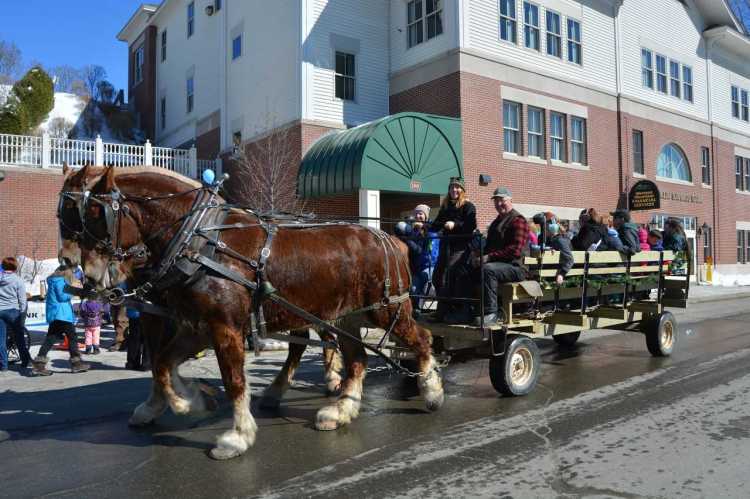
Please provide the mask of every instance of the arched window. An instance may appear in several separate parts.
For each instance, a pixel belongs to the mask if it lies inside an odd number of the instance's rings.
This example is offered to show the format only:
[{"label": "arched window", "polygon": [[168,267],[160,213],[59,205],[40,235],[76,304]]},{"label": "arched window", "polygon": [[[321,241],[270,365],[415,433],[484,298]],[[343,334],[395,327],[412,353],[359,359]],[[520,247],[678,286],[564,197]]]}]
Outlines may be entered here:
[{"label": "arched window", "polygon": [[667,178],[691,182],[692,180],[689,164],[687,159],[680,147],[673,143],[669,143],[662,148],[657,161],[657,176]]}]

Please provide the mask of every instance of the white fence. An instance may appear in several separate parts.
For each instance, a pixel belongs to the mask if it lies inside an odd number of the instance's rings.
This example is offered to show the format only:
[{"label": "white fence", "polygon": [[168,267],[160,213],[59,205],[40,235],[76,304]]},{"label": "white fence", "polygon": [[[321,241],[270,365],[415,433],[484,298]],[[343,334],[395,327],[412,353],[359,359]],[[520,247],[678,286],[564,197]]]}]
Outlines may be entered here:
[{"label": "white fence", "polygon": [[198,160],[195,148],[187,149],[177,149],[152,146],[148,139],[144,145],[137,145],[113,143],[105,143],[99,136],[93,141],[53,138],[46,134],[40,137],[0,134],[0,165],[48,168],[62,167],[63,163],[73,166],[82,166],[86,164],[103,165],[111,165],[123,167],[145,165],[165,168],[196,179],[206,168],[214,168],[218,174],[222,168],[220,157],[214,160]]}]

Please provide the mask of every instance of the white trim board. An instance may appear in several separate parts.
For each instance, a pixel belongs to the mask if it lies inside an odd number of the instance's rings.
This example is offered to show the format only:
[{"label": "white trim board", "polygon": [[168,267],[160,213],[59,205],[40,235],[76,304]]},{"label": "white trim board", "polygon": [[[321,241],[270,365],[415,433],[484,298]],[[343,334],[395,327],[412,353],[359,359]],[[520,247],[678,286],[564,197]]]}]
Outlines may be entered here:
[{"label": "white trim board", "polygon": [[504,85],[501,88],[501,96],[503,100],[508,100],[518,102],[540,108],[588,119],[588,108],[580,105],[523,90]]},{"label": "white trim board", "polygon": [[736,221],[736,230],[750,230],[750,222]]}]

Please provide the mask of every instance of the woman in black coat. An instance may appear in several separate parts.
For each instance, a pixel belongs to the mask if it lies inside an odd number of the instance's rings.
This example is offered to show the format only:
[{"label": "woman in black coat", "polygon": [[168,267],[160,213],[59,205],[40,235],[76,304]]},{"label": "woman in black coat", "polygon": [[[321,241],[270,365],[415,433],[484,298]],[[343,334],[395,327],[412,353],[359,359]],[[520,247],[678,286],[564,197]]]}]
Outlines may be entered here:
[{"label": "woman in black coat", "polygon": [[[451,279],[451,274],[468,248],[472,235],[477,227],[475,206],[467,199],[463,179],[459,177],[452,177],[449,183],[448,194],[441,205],[441,209],[432,224],[433,230],[440,230],[444,236],[466,236],[464,237],[450,237],[441,241],[439,257],[433,275],[433,283],[435,287],[437,296],[450,297],[454,295],[454,279]],[[449,309],[447,302],[441,301],[438,305],[437,318],[442,319]]]},{"label": "woman in black coat", "polygon": [[580,226],[579,231],[571,240],[574,251],[586,251],[595,247],[595,251],[606,251],[615,250],[620,251],[623,249],[622,244],[619,240],[610,236],[601,216],[597,212],[594,208],[589,208],[581,213],[579,220]]}]

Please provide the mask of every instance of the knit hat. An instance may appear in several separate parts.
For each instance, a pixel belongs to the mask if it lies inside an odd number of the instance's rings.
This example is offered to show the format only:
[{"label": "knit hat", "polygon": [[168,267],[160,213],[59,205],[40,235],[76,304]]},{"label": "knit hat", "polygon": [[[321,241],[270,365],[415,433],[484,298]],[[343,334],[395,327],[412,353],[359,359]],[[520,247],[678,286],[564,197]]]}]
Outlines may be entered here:
[{"label": "knit hat", "polygon": [[429,218],[430,211],[430,207],[425,204],[420,204],[415,207],[414,212],[422,212],[424,213],[426,218]]},{"label": "knit hat", "polygon": [[461,177],[451,177],[449,181],[449,186],[454,185],[454,184],[460,186],[461,188],[465,190],[465,186],[464,179]]}]

